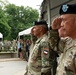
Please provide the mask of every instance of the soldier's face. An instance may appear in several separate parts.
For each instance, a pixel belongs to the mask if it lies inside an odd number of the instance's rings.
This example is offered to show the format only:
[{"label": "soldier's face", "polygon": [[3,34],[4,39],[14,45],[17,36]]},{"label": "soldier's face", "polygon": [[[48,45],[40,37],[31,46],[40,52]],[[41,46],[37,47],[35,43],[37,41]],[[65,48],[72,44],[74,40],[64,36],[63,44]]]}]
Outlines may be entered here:
[{"label": "soldier's face", "polygon": [[76,34],[76,26],[75,19],[75,15],[71,14],[63,14],[65,15],[61,15],[62,22],[61,20],[61,26],[59,30],[57,31],[59,31],[59,35],[60,37],[64,37],[65,36],[66,37],[67,36],[71,37]]},{"label": "soldier's face", "polygon": [[40,32],[40,25],[38,26],[34,26],[33,31],[34,36],[39,36]]}]

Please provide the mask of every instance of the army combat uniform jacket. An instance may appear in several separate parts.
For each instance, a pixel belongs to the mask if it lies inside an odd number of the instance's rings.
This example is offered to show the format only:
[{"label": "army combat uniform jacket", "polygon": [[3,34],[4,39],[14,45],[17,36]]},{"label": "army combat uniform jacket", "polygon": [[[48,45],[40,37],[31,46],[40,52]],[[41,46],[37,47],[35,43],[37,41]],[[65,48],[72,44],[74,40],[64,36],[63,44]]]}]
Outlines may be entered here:
[{"label": "army combat uniform jacket", "polygon": [[76,39],[74,40],[70,39],[69,38],[66,42],[63,54],[62,53],[60,57],[59,57],[57,70],[56,75],[76,75]]},{"label": "army combat uniform jacket", "polygon": [[51,71],[50,73],[51,69],[51,65],[50,61],[51,63],[50,56],[50,46],[48,40],[48,36],[46,34],[44,35],[36,41],[36,42],[32,51],[31,51],[28,63],[28,67],[27,65],[28,68],[27,73],[24,75],[51,75]]}]

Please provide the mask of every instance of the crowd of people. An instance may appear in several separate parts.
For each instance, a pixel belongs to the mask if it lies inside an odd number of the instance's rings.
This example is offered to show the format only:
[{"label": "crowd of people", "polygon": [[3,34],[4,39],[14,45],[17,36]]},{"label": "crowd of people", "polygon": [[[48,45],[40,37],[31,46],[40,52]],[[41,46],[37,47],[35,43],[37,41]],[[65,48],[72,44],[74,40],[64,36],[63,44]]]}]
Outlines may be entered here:
[{"label": "crowd of people", "polygon": [[55,18],[52,22],[52,24],[48,30],[48,25],[46,21],[43,20],[37,21],[34,22],[34,25],[31,31],[32,38],[36,37],[35,41],[33,38],[32,41],[33,41],[31,45],[33,45],[30,48],[30,55],[28,54],[29,55],[28,64],[26,68],[26,70],[25,75],[76,75],[76,4],[63,4],[65,5],[61,5],[59,12],[60,16]]},{"label": "crowd of people", "polygon": [[22,39],[18,39],[17,43],[18,49],[18,57],[22,59],[25,59],[27,62],[29,57],[29,53],[31,42],[31,40],[29,39],[24,40]]}]

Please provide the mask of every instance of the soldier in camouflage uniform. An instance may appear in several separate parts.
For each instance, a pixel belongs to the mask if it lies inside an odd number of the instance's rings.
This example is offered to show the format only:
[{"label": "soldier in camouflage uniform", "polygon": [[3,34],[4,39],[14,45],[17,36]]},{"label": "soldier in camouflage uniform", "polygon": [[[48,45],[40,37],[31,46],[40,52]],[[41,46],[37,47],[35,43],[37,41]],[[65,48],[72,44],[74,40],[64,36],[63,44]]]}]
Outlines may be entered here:
[{"label": "soldier in camouflage uniform", "polygon": [[51,75],[51,65],[50,52],[51,54],[50,45],[48,39],[47,33],[48,29],[48,27],[46,21],[38,21],[40,22],[35,22],[35,25],[33,29],[33,34],[38,38],[33,48],[33,51],[32,49],[29,57],[29,59],[27,69],[27,73],[26,71],[25,75]]},{"label": "soldier in camouflage uniform", "polygon": [[[76,4],[71,4],[73,5],[65,4],[67,5],[62,5],[60,9],[60,15],[62,15],[58,18],[55,18],[53,22],[56,24],[52,24],[52,28],[55,29],[57,28],[55,27],[57,27],[59,34],[60,37],[68,37],[67,41],[66,41],[63,53],[61,54],[59,58],[58,63],[56,74],[57,75],[76,75]],[[60,23],[57,23],[58,22]]]}]

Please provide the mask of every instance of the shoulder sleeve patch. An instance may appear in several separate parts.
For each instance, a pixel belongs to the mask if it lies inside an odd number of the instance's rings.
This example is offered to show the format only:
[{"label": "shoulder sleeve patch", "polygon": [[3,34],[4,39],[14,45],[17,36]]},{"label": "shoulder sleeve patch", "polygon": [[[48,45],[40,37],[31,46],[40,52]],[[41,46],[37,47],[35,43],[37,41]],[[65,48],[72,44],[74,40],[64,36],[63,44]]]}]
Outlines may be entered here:
[{"label": "shoulder sleeve patch", "polygon": [[49,49],[48,48],[44,48],[44,49],[43,53],[47,55],[49,51]]}]

